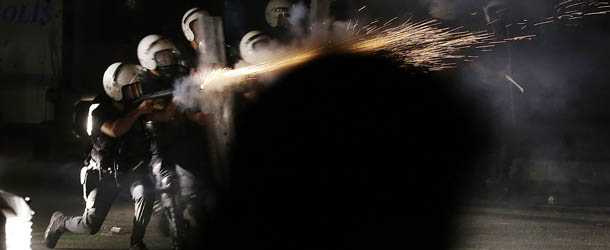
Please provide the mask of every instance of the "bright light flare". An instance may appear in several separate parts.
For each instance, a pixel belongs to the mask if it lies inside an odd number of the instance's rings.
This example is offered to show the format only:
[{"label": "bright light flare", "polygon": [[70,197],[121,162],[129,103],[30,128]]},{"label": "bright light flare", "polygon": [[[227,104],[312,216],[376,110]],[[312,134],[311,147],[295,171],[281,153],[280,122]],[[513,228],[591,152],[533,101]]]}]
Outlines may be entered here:
[{"label": "bright light flare", "polygon": [[196,76],[201,83],[200,86],[202,90],[221,90],[228,85],[236,84],[248,79],[253,79],[262,74],[288,69],[300,65],[317,57],[322,54],[322,49],[315,49],[311,50],[306,50],[291,54],[288,55],[278,60],[265,62],[236,69],[223,68],[204,71]]},{"label": "bright light flare", "polygon": [[101,104],[97,103],[93,103],[89,108],[87,119],[87,133],[90,137],[91,136],[92,130],[92,112]]},{"label": "bright light flare", "polygon": [[221,90],[226,87],[237,84],[245,80],[257,78],[261,74],[286,70],[307,62],[329,51],[344,51],[354,53],[369,54],[384,51],[388,52],[390,57],[403,62],[405,66],[410,65],[426,68],[431,71],[436,71],[456,67],[456,60],[468,61],[466,56],[459,53],[461,51],[474,45],[483,45],[487,48],[494,47],[496,44],[489,44],[494,38],[492,34],[485,32],[478,32],[460,31],[461,28],[454,29],[438,28],[439,22],[435,20],[428,20],[416,23],[407,22],[392,28],[386,28],[395,18],[378,27],[374,25],[377,21],[371,23],[356,31],[351,39],[334,43],[329,46],[310,49],[303,49],[277,56],[277,59],[258,64],[236,69],[230,69],[226,68],[209,70],[204,70],[196,76],[202,90]]},{"label": "bright light flare", "polygon": [[[7,250],[31,250],[32,227],[32,223],[29,218],[26,218],[22,216],[7,216],[6,221],[5,227],[6,239],[6,244]],[[4,213],[7,214],[7,212]]]}]

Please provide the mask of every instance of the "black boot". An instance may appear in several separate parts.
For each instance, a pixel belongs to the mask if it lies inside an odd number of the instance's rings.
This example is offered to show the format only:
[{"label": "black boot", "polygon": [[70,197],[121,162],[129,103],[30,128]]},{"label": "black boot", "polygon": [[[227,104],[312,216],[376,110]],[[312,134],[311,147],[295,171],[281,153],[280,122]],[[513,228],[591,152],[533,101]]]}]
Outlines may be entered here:
[{"label": "black boot", "polygon": [[147,246],[141,241],[139,241],[135,243],[131,243],[130,246],[130,250],[148,250]]},{"label": "black boot", "polygon": [[53,213],[48,226],[44,234],[45,244],[48,248],[54,248],[56,245],[60,237],[66,230],[65,223],[69,218],[63,215],[63,213],[58,211]]},{"label": "black boot", "polygon": [[171,194],[165,193],[161,193],[161,200],[165,208],[164,210],[169,226],[170,231],[170,235],[172,239],[172,250],[181,250],[185,249],[185,237],[186,239],[184,223],[182,215],[182,210],[179,202]]}]

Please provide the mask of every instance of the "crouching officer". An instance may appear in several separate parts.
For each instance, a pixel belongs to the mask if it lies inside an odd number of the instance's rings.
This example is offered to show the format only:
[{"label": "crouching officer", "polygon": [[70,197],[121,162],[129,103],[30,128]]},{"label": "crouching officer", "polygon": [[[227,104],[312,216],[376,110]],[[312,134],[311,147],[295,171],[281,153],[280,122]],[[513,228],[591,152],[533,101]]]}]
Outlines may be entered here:
[{"label": "crouching officer", "polygon": [[148,166],[151,156],[149,147],[150,143],[145,133],[140,117],[153,112],[154,108],[152,101],[145,101],[135,108],[130,108],[129,103],[140,96],[141,91],[139,74],[141,67],[137,65],[115,63],[110,65],[104,74],[103,81],[104,89],[107,95],[100,95],[99,105],[92,113],[92,147],[87,165],[81,170],[81,178],[86,206],[82,216],[66,216],[61,212],[54,212],[45,233],[45,243],[48,248],[54,248],[62,233],[67,232],[92,235],[98,232],[113,202],[121,190],[128,188],[135,204],[133,227],[130,242],[130,249],[147,249],[143,242],[144,233],[151,216],[154,199],[154,186],[149,178],[150,170]]}]

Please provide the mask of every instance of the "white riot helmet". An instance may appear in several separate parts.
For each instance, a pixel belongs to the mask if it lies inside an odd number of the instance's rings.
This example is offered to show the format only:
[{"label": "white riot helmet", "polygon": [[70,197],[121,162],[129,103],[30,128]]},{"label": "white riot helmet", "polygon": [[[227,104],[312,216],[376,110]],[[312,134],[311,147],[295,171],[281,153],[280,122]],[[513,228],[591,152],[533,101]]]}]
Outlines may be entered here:
[{"label": "white riot helmet", "polygon": [[103,86],[107,95],[116,101],[120,101],[124,99],[133,100],[141,96],[142,90],[140,84],[140,73],[143,69],[141,66],[133,64],[126,64],[122,62],[117,62],[110,65],[106,70],[103,76]]},{"label": "white riot helmet", "polygon": [[290,10],[293,3],[289,0],[270,0],[266,7],[265,15],[267,23],[274,28],[279,27],[287,28],[288,24],[288,20],[287,20],[290,16]]},{"label": "white riot helmet", "polygon": [[271,43],[271,39],[266,35],[260,31],[256,30],[248,32],[241,40],[240,45],[240,54],[242,58],[246,63],[251,64],[256,64],[262,62],[264,59],[264,55],[262,55]]},{"label": "white riot helmet", "polygon": [[168,39],[164,37],[159,35],[153,34],[154,35],[149,35],[143,38],[138,45],[137,52],[140,63],[143,67],[149,70],[154,70],[158,67],[170,66],[178,64],[178,58],[180,55],[180,53],[173,43]]},{"label": "white riot helmet", "polygon": [[194,21],[201,18],[205,16],[209,16],[209,13],[206,11],[196,7],[197,8],[192,8],[187,11],[184,15],[182,19],[182,29],[185,36],[188,41],[192,41],[195,39],[195,35],[194,28],[196,27],[192,27]]}]

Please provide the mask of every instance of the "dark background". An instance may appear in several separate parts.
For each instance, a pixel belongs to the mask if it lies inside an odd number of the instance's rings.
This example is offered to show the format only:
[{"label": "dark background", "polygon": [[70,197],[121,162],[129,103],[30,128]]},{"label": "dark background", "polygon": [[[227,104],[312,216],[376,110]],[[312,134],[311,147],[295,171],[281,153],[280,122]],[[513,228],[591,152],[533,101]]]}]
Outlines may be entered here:
[{"label": "dark background", "polygon": [[[510,61],[512,76],[525,90],[524,94],[501,77],[476,71],[470,64],[460,64],[458,69],[445,72],[462,95],[472,97],[487,116],[497,142],[485,151],[477,164],[479,178],[474,181],[484,190],[490,190],[488,197],[499,200],[507,195],[531,192],[544,196],[555,193],[564,193],[576,202],[606,202],[595,198],[585,199],[591,190],[603,191],[610,183],[610,134],[607,129],[610,124],[610,89],[608,83],[608,42],[610,34],[608,15],[600,15],[569,22],[565,21],[521,30],[517,27],[507,31],[506,36],[533,34],[538,36],[532,40],[513,42],[508,46],[498,46],[492,53],[474,52],[481,56],[477,63],[493,70],[502,70]],[[35,158],[36,164],[25,164],[34,172],[47,172],[62,171],[71,176],[77,176],[78,164],[86,147],[86,138],[76,138],[72,132],[74,105],[81,97],[93,95],[101,90],[101,77],[107,66],[116,61],[137,63],[136,48],[141,37],[154,33],[168,36],[185,48],[186,42],[181,31],[180,22],[183,12],[197,5],[215,15],[223,17],[229,61],[237,61],[236,45],[243,34],[253,29],[269,29],[264,20],[265,0],[185,1],[85,1],[63,0],[50,3],[61,3],[61,11],[54,14],[61,18],[61,45],[61,66],[53,75],[39,74],[36,79],[43,79],[48,92],[40,98],[55,111],[44,119],[34,122],[7,119],[8,113],[0,114],[0,177],[4,188],[10,189],[10,183],[18,183],[35,178],[41,184],[53,185],[54,181],[39,177],[18,175],[12,164],[16,159],[27,161]],[[333,7],[333,15],[342,20],[357,18],[361,20],[388,19],[398,15],[402,21],[413,15],[413,21],[428,18],[429,9],[435,1],[337,1]],[[533,23],[555,14],[555,1],[536,3],[524,1],[510,1],[510,10],[503,22],[512,23],[528,18]],[[462,26],[471,30],[488,29],[480,10],[485,1],[464,1],[456,1],[456,19],[441,21],[449,27]],[[13,73],[0,75],[0,91],[7,93],[15,89],[29,93],[32,75]],[[31,100],[3,96],[3,112],[20,113],[33,112],[24,108]],[[20,57],[4,58],[4,61],[20,62],[25,59]],[[2,32],[2,41],[10,41],[12,35]],[[28,25],[20,33],[37,32]],[[394,81],[381,75],[375,81]],[[355,11],[364,5],[368,7],[360,12]]]}]

